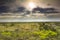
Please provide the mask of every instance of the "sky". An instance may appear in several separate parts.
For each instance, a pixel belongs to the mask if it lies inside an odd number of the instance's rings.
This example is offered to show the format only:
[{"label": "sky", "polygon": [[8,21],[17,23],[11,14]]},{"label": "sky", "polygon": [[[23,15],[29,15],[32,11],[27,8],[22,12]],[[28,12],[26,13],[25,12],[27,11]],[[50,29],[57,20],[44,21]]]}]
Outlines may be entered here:
[{"label": "sky", "polygon": [[[36,6],[43,7],[43,8],[50,7],[56,8],[60,9],[60,0],[0,0],[0,7],[3,6],[7,6],[11,12],[12,11],[17,10],[17,8],[21,6],[25,7],[29,9],[29,5],[31,8],[31,9]],[[19,19],[20,20],[16,19],[17,20],[14,19],[12,19],[13,22],[15,20],[15,21],[19,21],[22,20],[20,21],[24,20],[25,19],[21,19],[23,20]],[[48,17],[47,19],[49,22],[50,18],[50,17]],[[2,22],[7,20],[6,18],[6,20],[2,19],[4,20],[1,20],[0,21],[2,21]],[[53,20],[54,22],[55,18],[54,21],[52,18],[51,22]],[[60,14],[58,14],[59,16],[60,18]],[[33,4],[32,6],[30,5]],[[10,20],[11,21],[9,18],[8,20]],[[33,21],[36,19],[32,20]],[[29,18],[28,20],[30,20]],[[43,18],[42,20],[44,20]],[[32,2],[33,2],[33,3],[32,4]],[[39,20],[39,19],[38,18],[38,20]]]},{"label": "sky", "polygon": [[59,9],[60,7],[60,0],[0,0],[0,6],[4,5],[5,6],[9,7],[9,8],[11,11],[16,9],[16,8],[21,6],[26,7],[28,8],[28,4],[31,2],[32,2],[37,6],[44,7],[42,8],[47,7],[55,7]]},{"label": "sky", "polygon": [[59,7],[60,0],[0,0],[0,5],[3,4],[11,5],[14,4],[18,5],[21,4],[25,4],[31,1],[32,1],[38,4],[38,3],[49,4],[54,5],[58,5]]}]

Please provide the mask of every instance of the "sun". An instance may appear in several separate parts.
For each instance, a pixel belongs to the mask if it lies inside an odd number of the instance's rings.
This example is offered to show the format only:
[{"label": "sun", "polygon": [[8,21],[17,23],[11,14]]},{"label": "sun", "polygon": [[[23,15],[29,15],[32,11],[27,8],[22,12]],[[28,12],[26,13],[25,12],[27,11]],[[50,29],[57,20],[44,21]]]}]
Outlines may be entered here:
[{"label": "sun", "polygon": [[36,4],[33,2],[29,2],[28,4],[28,8],[31,10],[36,7]]}]

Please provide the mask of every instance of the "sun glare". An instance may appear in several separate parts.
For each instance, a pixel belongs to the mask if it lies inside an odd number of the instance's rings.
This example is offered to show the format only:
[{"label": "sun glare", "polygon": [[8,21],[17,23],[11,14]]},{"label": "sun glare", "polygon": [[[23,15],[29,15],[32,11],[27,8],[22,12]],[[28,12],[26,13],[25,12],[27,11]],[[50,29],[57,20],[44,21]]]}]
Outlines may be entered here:
[{"label": "sun glare", "polygon": [[33,2],[29,2],[28,5],[29,9],[31,10],[36,7],[36,4]]}]

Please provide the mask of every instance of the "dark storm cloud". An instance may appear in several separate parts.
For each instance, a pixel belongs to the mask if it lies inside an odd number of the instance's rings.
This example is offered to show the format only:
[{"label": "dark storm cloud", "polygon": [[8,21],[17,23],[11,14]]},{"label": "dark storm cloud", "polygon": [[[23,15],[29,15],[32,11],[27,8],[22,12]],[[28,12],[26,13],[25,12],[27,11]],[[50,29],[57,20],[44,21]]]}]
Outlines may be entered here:
[{"label": "dark storm cloud", "polygon": [[17,10],[18,7],[21,6],[21,3],[27,1],[25,0],[0,0],[0,12],[2,12],[9,11],[9,12]]},{"label": "dark storm cloud", "polygon": [[16,0],[0,0],[0,5],[6,4],[7,3],[11,3],[15,1]]},{"label": "dark storm cloud", "polygon": [[10,6],[8,6],[12,4],[10,3],[14,3],[15,0],[0,0],[0,12],[7,12],[8,11]]}]

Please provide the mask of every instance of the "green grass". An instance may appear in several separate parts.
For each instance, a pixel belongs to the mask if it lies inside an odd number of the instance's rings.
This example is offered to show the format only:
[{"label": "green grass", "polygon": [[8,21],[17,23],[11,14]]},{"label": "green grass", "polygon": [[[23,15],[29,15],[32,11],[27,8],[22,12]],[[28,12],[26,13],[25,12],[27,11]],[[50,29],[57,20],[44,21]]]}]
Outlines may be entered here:
[{"label": "green grass", "polygon": [[27,23],[29,22],[21,23],[16,23],[18,22],[14,23],[10,22],[12,23],[0,23],[0,40],[60,40],[60,23],[55,22],[51,22],[50,23],[48,22],[49,23],[44,22],[46,23],[40,22],[35,22]]}]

